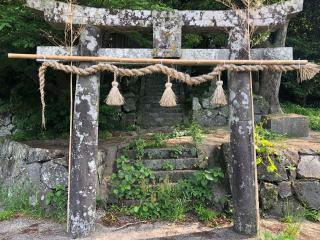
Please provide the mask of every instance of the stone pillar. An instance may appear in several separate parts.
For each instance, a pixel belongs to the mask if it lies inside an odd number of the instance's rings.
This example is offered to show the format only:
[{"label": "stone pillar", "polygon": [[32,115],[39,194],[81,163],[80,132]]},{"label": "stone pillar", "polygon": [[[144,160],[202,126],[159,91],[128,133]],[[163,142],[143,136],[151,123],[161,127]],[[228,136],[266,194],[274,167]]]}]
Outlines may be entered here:
[{"label": "stone pillar", "polygon": [[[231,134],[230,139],[232,163],[232,168],[231,185],[234,209],[234,229],[238,232],[249,235],[256,235],[258,231],[259,221],[258,191],[254,136],[254,120],[252,90],[252,84],[249,72],[242,72],[238,73],[230,73],[230,79],[229,83],[230,93],[230,114]],[[230,30],[229,43],[231,54],[230,59],[249,59],[250,55],[249,50],[249,36],[247,30],[243,27],[238,26]]]},{"label": "stone pillar", "polygon": [[182,26],[183,24],[182,19],[178,12],[166,11],[152,11],[153,23],[153,57],[158,58],[181,58],[181,50]]},{"label": "stone pillar", "polygon": [[[73,238],[86,237],[94,230],[95,223],[96,203],[96,180],[97,176],[96,169],[96,160],[98,152],[98,118],[99,100],[100,74],[97,74],[89,76],[77,78],[75,97],[73,126],[71,168],[70,182],[69,211],[69,231]],[[99,28],[92,26],[86,26],[80,37],[80,55],[93,56],[97,55],[100,46],[101,34]],[[95,63],[84,62],[79,65],[84,68],[94,64]]]}]

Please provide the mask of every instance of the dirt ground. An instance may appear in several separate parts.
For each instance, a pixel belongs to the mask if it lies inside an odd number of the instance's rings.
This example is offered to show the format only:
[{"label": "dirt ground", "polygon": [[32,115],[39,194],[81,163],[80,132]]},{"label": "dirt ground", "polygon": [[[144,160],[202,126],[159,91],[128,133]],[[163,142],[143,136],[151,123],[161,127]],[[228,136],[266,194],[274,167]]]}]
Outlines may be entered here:
[{"label": "dirt ground", "polygon": [[[226,240],[234,239],[251,240],[258,239],[237,234],[232,230],[232,226],[228,224],[215,228],[210,228],[198,223],[175,223],[157,222],[151,223],[138,224],[125,227],[106,227],[97,222],[96,230],[90,237],[84,239],[101,240],[136,240],[140,239],[157,240]],[[65,225],[60,224],[44,219],[38,219],[24,218],[20,217],[11,220],[0,222],[0,240],[7,240],[62,240],[71,239],[65,231]],[[315,240],[319,239],[320,233],[320,223],[314,223],[306,221],[301,224],[300,234],[298,240]],[[261,232],[270,231],[274,233],[279,233],[285,225],[274,219],[265,219],[261,221]]]}]

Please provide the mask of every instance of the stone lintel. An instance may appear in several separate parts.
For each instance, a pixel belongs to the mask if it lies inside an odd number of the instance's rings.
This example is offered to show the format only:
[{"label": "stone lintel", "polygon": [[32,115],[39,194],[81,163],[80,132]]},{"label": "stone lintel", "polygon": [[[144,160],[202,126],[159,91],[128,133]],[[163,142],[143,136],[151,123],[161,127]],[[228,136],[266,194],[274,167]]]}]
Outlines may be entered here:
[{"label": "stone lintel", "polygon": [[[110,10],[102,8],[96,8],[77,5],[74,5],[73,14],[73,23],[80,25],[90,24],[99,26],[123,28],[123,30],[131,30],[145,28],[152,28],[154,19],[152,15],[157,15],[159,11],[141,10]],[[201,28],[209,28],[207,29],[217,28],[224,29],[239,26],[239,17],[245,17],[245,10],[211,11],[193,10],[187,11],[176,11],[182,20],[182,24],[185,29],[192,28],[193,31],[197,30],[201,31]],[[304,0],[290,0],[287,1],[255,9],[251,11],[252,24],[255,28],[260,27],[272,27],[286,24],[287,20],[302,10]],[[43,12],[46,21],[55,24],[64,24],[69,17],[70,11],[68,4],[62,2],[51,0],[27,0],[27,6],[36,10]]]},{"label": "stone lintel", "polygon": [[[181,59],[191,59],[198,60],[196,59],[212,60],[217,59],[224,60],[228,60],[230,55],[230,49],[181,49]],[[251,50],[251,58],[254,60],[293,60],[293,49],[290,47],[280,47],[278,48],[259,48]],[[101,48],[98,52],[98,56],[109,56],[121,58],[153,58],[153,49],[137,49],[115,48]],[[38,46],[37,49],[37,54],[54,55],[69,55],[69,51],[65,48],[61,47],[49,46]],[[78,50],[75,46],[73,49],[73,54],[74,56],[78,55]],[[39,59],[37,60],[41,62],[45,60]]]}]

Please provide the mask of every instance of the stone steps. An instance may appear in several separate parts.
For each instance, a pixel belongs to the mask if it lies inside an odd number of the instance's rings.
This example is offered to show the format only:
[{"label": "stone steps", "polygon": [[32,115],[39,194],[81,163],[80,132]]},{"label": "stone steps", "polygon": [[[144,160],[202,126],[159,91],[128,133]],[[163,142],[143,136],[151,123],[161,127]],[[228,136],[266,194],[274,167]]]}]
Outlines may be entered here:
[{"label": "stone steps", "polygon": [[[144,160],[159,159],[171,159],[176,158],[177,155],[174,148],[152,148],[150,149],[145,149],[143,158]],[[181,153],[178,157],[179,159],[184,158],[197,158],[198,156],[197,149],[195,148],[182,148]],[[136,159],[136,154],[134,150],[130,150],[126,152],[126,154],[129,159]]]},{"label": "stone steps", "polygon": [[173,169],[171,170],[193,170],[198,169],[201,162],[198,158],[173,158],[169,159],[153,159],[143,160],[143,164],[148,168],[155,171],[164,170],[162,171],[169,170],[164,166],[168,163],[169,163],[171,164]]},{"label": "stone steps", "polygon": [[197,171],[198,170],[175,170],[171,171],[154,171],[155,176],[157,181],[159,182],[159,181],[163,180],[168,177],[171,183],[172,182],[178,182],[179,180],[188,179],[192,177]]}]

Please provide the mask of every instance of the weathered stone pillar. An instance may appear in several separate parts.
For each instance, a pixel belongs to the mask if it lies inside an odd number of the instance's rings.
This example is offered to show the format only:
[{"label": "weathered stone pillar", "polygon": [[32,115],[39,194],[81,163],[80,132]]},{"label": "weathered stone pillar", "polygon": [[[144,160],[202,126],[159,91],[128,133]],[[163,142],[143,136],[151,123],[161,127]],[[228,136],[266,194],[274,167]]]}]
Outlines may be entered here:
[{"label": "weathered stone pillar", "polygon": [[[88,236],[94,229],[96,208],[96,165],[95,161],[98,153],[98,117],[99,101],[100,73],[85,77],[81,77],[77,78],[75,97],[73,126],[71,168],[70,182],[69,215],[69,231],[73,238],[84,237]],[[101,34],[99,28],[92,26],[87,26],[80,35],[80,55],[97,55],[100,45]],[[85,68],[95,63],[80,63],[80,67]]]},{"label": "weathered stone pillar", "polygon": [[[257,177],[254,137],[254,121],[252,93],[252,85],[249,71],[239,73],[230,73],[230,79],[229,83],[230,93],[230,114],[231,134],[230,139],[232,163],[232,168],[231,185],[234,209],[234,227],[235,231],[245,234],[252,235],[256,235],[258,231],[259,221],[259,217]],[[239,26],[231,29],[229,37],[229,44],[231,51],[230,59],[249,59],[250,54],[249,49],[249,37],[247,31],[244,27]]]}]

